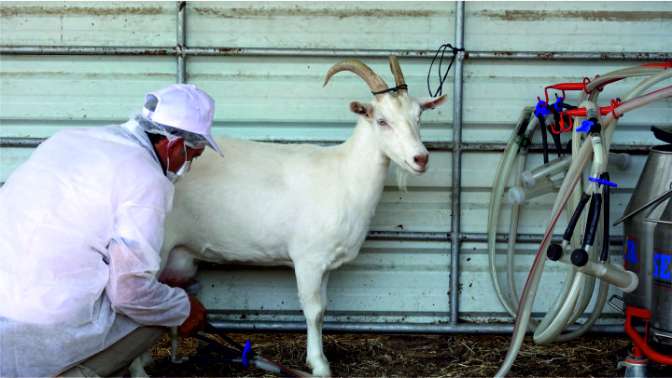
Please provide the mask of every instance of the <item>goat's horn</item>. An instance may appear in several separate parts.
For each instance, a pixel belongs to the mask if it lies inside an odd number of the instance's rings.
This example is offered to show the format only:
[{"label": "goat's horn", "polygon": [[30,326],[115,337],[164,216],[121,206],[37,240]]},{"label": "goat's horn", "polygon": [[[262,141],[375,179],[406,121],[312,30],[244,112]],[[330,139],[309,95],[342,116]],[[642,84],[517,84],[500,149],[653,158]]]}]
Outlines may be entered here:
[{"label": "goat's horn", "polygon": [[390,57],[389,55],[389,60],[390,68],[394,76],[396,85],[398,87],[406,84],[405,83],[404,77],[399,64],[397,57],[393,55],[391,55]]},{"label": "goat's horn", "polygon": [[366,82],[372,92],[382,91],[388,89],[386,84],[370,67],[358,60],[345,60],[336,64],[329,69],[326,76],[323,86],[326,86],[332,76],[337,73],[343,71],[350,71],[356,74]]}]

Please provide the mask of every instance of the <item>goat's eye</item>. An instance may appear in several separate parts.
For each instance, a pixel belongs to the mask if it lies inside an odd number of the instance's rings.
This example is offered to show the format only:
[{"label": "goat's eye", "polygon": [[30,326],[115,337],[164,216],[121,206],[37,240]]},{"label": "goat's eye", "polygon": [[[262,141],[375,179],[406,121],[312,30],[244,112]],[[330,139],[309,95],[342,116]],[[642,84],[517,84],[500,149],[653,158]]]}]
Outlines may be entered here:
[{"label": "goat's eye", "polygon": [[389,124],[384,119],[381,119],[377,120],[377,122],[378,126],[385,127],[389,127]]}]

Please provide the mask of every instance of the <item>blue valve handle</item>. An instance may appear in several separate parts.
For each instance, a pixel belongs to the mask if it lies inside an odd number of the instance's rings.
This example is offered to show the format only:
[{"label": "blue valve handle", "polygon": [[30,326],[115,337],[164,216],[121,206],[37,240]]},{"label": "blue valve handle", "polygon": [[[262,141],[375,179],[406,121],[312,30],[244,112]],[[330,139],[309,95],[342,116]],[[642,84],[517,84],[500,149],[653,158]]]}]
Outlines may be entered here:
[{"label": "blue valve handle", "polygon": [[545,117],[549,115],[551,113],[549,109],[548,110],[548,105],[543,101],[542,100],[538,100],[538,101],[535,108],[534,114],[538,117]]},{"label": "blue valve handle", "polygon": [[558,96],[557,97],[557,98],[554,104],[553,103],[553,108],[555,109],[557,113],[561,113],[563,108],[564,102],[564,97]]},{"label": "blue valve handle", "polygon": [[580,127],[576,129],[577,132],[588,133],[590,132],[592,128],[595,124],[593,121],[589,120],[583,120]]},{"label": "blue valve handle", "polygon": [[615,183],[608,180],[604,178],[598,178],[591,176],[587,179],[589,179],[589,181],[597,183],[601,185],[617,188],[619,186]]},{"label": "blue valve handle", "polygon": [[242,356],[241,361],[242,365],[247,368],[249,367],[249,358],[251,357],[252,351],[251,342],[248,338],[245,343],[244,348],[242,352]]}]

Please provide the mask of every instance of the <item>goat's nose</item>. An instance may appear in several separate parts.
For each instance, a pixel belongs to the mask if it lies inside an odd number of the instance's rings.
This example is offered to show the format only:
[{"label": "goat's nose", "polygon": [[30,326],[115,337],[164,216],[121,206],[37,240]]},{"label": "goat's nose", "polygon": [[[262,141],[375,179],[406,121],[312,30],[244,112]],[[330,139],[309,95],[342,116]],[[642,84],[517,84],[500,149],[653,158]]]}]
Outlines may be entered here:
[{"label": "goat's nose", "polygon": [[428,154],[425,154],[421,155],[416,155],[414,158],[414,162],[420,166],[423,170],[426,166],[429,158],[429,156]]}]

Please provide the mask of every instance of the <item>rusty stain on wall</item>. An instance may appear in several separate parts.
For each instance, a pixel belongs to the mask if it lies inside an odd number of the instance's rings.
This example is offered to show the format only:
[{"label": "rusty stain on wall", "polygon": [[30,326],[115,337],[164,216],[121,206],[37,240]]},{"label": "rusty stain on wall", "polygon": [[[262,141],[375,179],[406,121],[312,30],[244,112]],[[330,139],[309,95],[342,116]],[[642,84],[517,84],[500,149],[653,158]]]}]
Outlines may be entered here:
[{"label": "rusty stain on wall", "polygon": [[75,15],[98,16],[142,15],[150,15],[162,13],[162,8],[158,6],[132,6],[120,7],[112,4],[110,7],[92,7],[70,6],[69,5],[59,6],[54,5],[50,6],[0,6],[0,17],[30,16],[71,16]]},{"label": "rusty stain on wall", "polygon": [[578,19],[588,21],[641,21],[646,22],[654,20],[672,20],[672,12],[638,11],[566,11],[560,10],[556,11],[536,10],[506,10],[502,11],[482,10],[477,15],[490,18],[508,21],[539,21],[551,19]]},{"label": "rusty stain on wall", "polygon": [[384,9],[362,9],[358,8],[344,9],[331,9],[327,8],[315,9],[303,8],[299,6],[295,6],[290,8],[267,8],[261,7],[239,8],[224,8],[198,7],[188,8],[201,15],[228,18],[250,18],[254,17],[259,18],[286,17],[334,17],[340,19],[354,17],[370,17],[391,18],[407,17],[411,18],[436,16],[440,14],[445,15],[451,15],[453,11],[441,12],[425,10],[406,10]]}]

